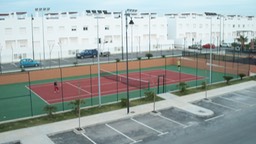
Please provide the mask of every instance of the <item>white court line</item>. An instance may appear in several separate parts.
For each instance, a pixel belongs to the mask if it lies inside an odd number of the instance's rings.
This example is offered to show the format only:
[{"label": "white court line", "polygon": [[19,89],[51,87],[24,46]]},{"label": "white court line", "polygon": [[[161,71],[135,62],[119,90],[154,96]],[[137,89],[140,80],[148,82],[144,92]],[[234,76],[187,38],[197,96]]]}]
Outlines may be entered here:
[{"label": "white court line", "polygon": [[85,92],[89,94],[91,94],[91,93],[83,89],[82,88],[70,83],[71,82],[64,82],[72,86]]},{"label": "white court line", "polygon": [[31,89],[25,85],[25,87],[37,96],[47,104],[50,105],[50,104],[39,95]]},{"label": "white court line", "polygon": [[124,134],[113,127],[107,124],[105,124],[105,125],[115,131],[128,139],[132,141],[132,143],[136,143],[142,141],[142,140],[137,141]]},{"label": "white court line", "polygon": [[[211,104],[212,102],[212,104],[220,106],[234,111],[238,111],[242,109],[235,109],[221,104],[210,101]],[[204,99],[204,101],[205,101],[205,100]]]},{"label": "white court line", "polygon": [[174,120],[168,118],[161,115],[157,115],[160,117],[167,120],[182,126],[184,128],[190,127],[189,126],[178,122]]},{"label": "white court line", "polygon": [[239,103],[252,107],[254,105],[251,105],[247,103],[242,102],[237,100],[233,100],[229,98],[226,98],[221,96],[220,98],[221,98],[231,101]]},{"label": "white court line", "polygon": [[169,132],[162,132],[155,129],[147,125],[132,118],[130,119],[133,120],[133,121],[142,125],[160,134],[158,136],[164,135],[168,133]]},{"label": "white court line", "polygon": [[81,134],[94,144],[98,144],[97,143],[93,141],[93,140],[83,133]]},{"label": "white court line", "polygon": [[214,120],[216,119],[224,116],[224,114],[221,115],[207,119],[206,118],[205,122],[209,121]]}]

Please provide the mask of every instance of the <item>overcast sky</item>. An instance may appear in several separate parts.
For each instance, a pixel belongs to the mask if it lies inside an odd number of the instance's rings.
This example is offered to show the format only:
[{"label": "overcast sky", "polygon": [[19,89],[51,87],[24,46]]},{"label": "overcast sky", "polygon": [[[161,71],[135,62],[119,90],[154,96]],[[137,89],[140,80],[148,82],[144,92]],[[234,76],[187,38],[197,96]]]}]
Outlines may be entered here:
[{"label": "overcast sky", "polygon": [[171,13],[192,12],[202,13],[205,12],[214,12],[227,15],[227,14],[246,15],[252,15],[256,16],[256,0],[0,0],[0,12],[3,13],[10,12],[25,11],[33,14],[35,8],[44,7],[50,7],[52,12],[69,11],[77,11],[79,12],[85,10],[91,10],[95,9],[113,11],[119,11],[129,9],[137,9],[138,11],[145,12]]}]

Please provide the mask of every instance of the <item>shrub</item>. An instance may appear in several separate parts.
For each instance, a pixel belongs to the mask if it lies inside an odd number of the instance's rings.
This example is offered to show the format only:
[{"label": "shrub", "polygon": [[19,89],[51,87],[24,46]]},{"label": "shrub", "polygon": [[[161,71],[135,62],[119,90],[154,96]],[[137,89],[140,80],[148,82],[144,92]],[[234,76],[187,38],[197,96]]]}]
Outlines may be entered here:
[{"label": "shrub", "polygon": [[167,56],[163,55],[162,54],[162,58],[165,58]]},{"label": "shrub", "polygon": [[205,81],[204,80],[201,84],[201,88],[204,89],[206,89],[206,85],[207,86]]},{"label": "shrub", "polygon": [[179,87],[180,93],[185,93],[187,90],[188,86],[185,82],[181,82],[177,85],[178,89]]},{"label": "shrub", "polygon": [[141,57],[137,57],[137,60],[141,60]]},{"label": "shrub", "polygon": [[154,56],[153,55],[152,53],[146,53],[146,55],[145,56],[149,59]]},{"label": "shrub", "polygon": [[237,75],[240,77],[240,80],[244,79],[242,78],[246,76],[244,73],[241,73]]},{"label": "shrub", "polygon": [[52,105],[46,105],[43,109],[47,114],[49,118],[50,118],[54,117],[53,113],[57,111],[57,107]]},{"label": "shrub", "polygon": [[145,97],[145,99],[149,101],[153,100],[156,95],[155,92],[151,91],[146,91],[145,93],[144,91]]},{"label": "shrub", "polygon": [[122,98],[120,104],[121,102],[121,107],[127,107],[128,103],[127,99],[126,98]]},{"label": "shrub", "polygon": [[234,78],[231,76],[224,76],[222,77],[226,80],[226,84],[229,84],[229,81]]},{"label": "shrub", "polygon": [[118,58],[114,59],[117,61],[115,62],[120,62],[120,59]]}]

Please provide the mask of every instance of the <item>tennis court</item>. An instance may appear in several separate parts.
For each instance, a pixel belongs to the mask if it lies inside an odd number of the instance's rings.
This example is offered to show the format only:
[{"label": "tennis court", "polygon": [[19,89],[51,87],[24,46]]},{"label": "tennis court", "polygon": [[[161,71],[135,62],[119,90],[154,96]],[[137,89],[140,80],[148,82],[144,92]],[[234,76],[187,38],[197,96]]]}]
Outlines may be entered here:
[{"label": "tennis court", "polygon": [[[192,81],[198,79],[203,79],[203,77],[199,77],[194,75],[182,73],[177,72],[168,70],[163,70],[152,70],[140,72],[136,72],[128,73],[128,79],[126,74],[119,74],[103,70],[101,71],[100,86],[100,91],[102,96],[108,96],[106,95],[116,94],[118,89],[118,93],[127,91],[127,84],[130,91],[142,89],[147,90],[154,87],[161,86],[176,83],[183,81]],[[62,81],[59,85],[59,92],[54,93],[54,88],[53,83],[48,83],[32,85],[30,87],[31,91],[38,96],[44,101],[49,104],[53,104],[56,103],[69,101],[77,99],[82,99],[99,96],[98,76],[93,78],[86,78],[75,80]]]}]

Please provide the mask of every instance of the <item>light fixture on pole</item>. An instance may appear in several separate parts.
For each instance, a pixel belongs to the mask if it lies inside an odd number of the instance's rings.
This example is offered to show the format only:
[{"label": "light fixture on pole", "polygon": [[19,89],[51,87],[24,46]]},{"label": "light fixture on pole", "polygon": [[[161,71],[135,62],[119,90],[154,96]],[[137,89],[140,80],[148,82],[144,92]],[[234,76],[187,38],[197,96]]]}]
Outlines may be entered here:
[{"label": "light fixture on pole", "polygon": [[42,41],[43,45],[43,54],[44,62],[46,60],[45,55],[45,40],[44,36],[45,38],[44,33],[44,12],[48,11],[51,9],[49,8],[35,8],[35,11],[42,12],[42,35],[43,43]]},{"label": "light fixture on pole", "polygon": [[209,68],[210,66],[209,73],[209,84],[213,83],[212,82],[212,16],[216,16],[218,14],[210,12],[205,12],[206,17],[207,16],[210,16],[210,64]]},{"label": "light fixture on pole", "polygon": [[[127,82],[126,80],[127,84],[127,114],[129,114],[130,110],[129,111],[130,105],[130,101],[129,103],[130,98],[129,93],[129,74],[128,70],[129,72],[128,59],[128,31],[127,33],[128,29],[128,18],[129,16],[131,18],[131,14],[134,13],[135,13],[138,11],[134,9],[127,9],[125,12],[126,27],[125,31],[126,29],[126,73],[127,79],[126,77]],[[135,23],[131,20],[133,19],[130,19],[130,20],[129,24],[133,24]]]}]

